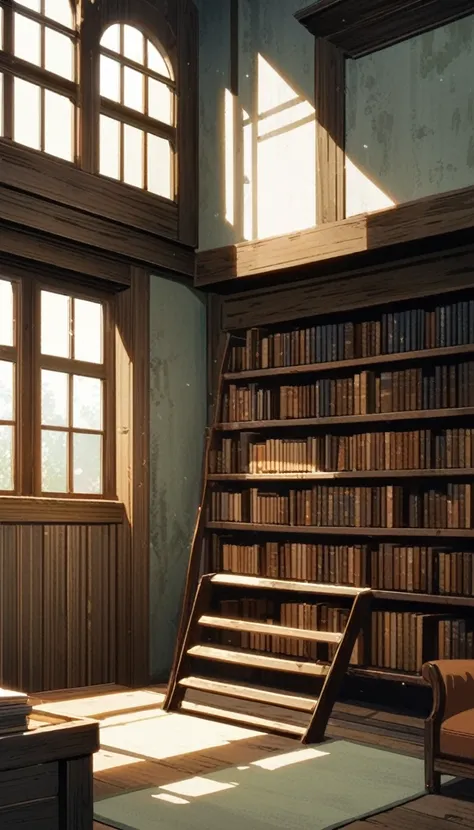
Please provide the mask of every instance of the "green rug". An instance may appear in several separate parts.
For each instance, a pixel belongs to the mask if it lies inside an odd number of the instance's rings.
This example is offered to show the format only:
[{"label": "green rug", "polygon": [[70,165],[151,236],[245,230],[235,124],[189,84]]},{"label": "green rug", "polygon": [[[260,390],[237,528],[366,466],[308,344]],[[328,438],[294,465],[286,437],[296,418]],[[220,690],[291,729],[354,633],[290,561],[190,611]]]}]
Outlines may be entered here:
[{"label": "green rug", "polygon": [[95,819],[112,827],[124,830],[239,830],[246,826],[252,830],[328,830],[418,797],[424,793],[423,761],[417,759],[345,741],[327,741],[317,747],[298,748],[284,755],[274,755],[246,766],[230,768],[203,776],[188,778],[174,784],[132,792],[95,803]]}]

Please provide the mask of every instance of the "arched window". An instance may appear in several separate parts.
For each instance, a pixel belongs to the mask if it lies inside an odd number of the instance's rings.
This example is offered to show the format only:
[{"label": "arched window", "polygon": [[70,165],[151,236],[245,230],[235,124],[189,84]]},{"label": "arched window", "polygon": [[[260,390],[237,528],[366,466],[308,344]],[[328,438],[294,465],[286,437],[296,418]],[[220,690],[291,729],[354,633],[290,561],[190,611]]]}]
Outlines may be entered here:
[{"label": "arched window", "polygon": [[174,152],[176,135],[175,122],[175,86],[170,65],[157,46],[140,31],[131,25],[114,23],[105,30],[100,43],[100,139],[99,170],[101,174],[170,199],[175,198],[174,165]]},{"label": "arched window", "polygon": [[0,6],[0,99],[1,105],[0,134],[18,143],[72,162],[76,160],[76,142],[77,88],[76,79],[77,49],[77,36],[73,10],[68,0],[12,0],[8,5]]}]

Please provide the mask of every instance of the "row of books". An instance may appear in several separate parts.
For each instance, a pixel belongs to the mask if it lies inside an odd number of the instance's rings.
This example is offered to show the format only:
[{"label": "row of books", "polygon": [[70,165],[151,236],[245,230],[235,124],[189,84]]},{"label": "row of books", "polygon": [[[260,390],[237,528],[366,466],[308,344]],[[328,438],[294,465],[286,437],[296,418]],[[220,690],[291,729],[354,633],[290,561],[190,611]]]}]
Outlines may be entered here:
[{"label": "row of books", "polygon": [[12,733],[25,732],[28,727],[28,717],[32,711],[32,707],[29,703],[27,694],[0,688],[0,736]]},{"label": "row of books", "polygon": [[290,489],[282,493],[265,492],[254,487],[244,491],[212,490],[211,495],[209,520],[219,522],[239,522],[269,525],[288,525],[302,527],[406,528],[472,529],[473,512],[472,507],[472,485],[441,482],[435,488],[425,484],[422,490],[411,483],[411,489],[395,485],[368,486],[314,485],[310,488]]},{"label": "row of books", "polygon": [[345,378],[319,378],[314,383],[283,385],[277,388],[267,388],[255,383],[243,385],[229,384],[223,397],[222,420],[226,422],[351,416],[357,415],[465,407],[474,406],[474,361],[465,361],[458,364],[433,366],[428,365],[396,371],[381,372],[365,370]]},{"label": "row of books", "polygon": [[356,322],[341,322],[295,328],[289,331],[269,333],[260,329],[248,329],[242,342],[236,342],[231,349],[230,362],[230,371],[241,371],[344,360],[442,347],[474,344],[474,300],[462,300],[456,302],[440,304],[429,310],[414,308],[382,313],[375,319]]},{"label": "row of books", "polygon": [[243,433],[238,436],[222,438],[217,447],[210,451],[209,472],[221,474],[243,473],[251,474],[315,473],[320,472],[357,471],[462,469],[474,467],[474,429],[457,428],[439,430],[430,429],[359,433],[352,435],[336,435],[328,434],[294,439],[276,438],[261,440],[253,433]]},{"label": "row of books", "polygon": [[[353,651],[350,662],[354,665],[368,665],[389,670],[419,673],[424,662],[435,659],[474,659],[474,620],[456,616],[405,611],[372,611],[367,631],[360,635]],[[348,617],[348,610],[324,603],[311,603],[293,602],[280,604],[264,599],[243,599],[237,600],[226,600],[220,603],[220,611],[223,616],[248,619],[300,629],[325,631],[335,633],[343,633]],[[226,645],[323,662],[332,661],[337,645],[317,643],[294,637],[283,637],[276,634],[264,634],[240,632],[209,632],[210,639]]]},{"label": "row of books", "polygon": [[459,550],[448,546],[404,545],[389,543],[353,545],[268,541],[250,544],[239,544],[212,534],[210,546],[210,572],[221,571],[279,579],[299,580],[319,583],[345,585],[383,590],[471,597],[474,593],[474,550]]}]

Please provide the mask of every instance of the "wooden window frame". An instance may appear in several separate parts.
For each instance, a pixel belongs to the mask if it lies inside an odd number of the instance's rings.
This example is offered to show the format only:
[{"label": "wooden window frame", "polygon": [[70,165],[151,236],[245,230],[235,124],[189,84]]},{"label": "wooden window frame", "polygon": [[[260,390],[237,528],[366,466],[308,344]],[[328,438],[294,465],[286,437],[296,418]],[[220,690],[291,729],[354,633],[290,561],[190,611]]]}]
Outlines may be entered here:
[{"label": "wooden window frame", "polygon": [[[0,359],[8,354],[16,357],[14,468],[14,490],[0,492],[1,496],[29,497],[65,500],[112,501],[117,499],[116,484],[115,415],[115,299],[113,295],[95,288],[85,288],[72,282],[55,277],[42,276],[37,279],[20,267],[2,266],[0,277],[10,279],[15,284],[16,340],[14,347],[0,347]],[[103,407],[102,492],[98,494],[41,491],[41,367],[91,377],[99,377],[103,382]],[[103,306],[103,364],[96,364],[40,354],[40,293],[43,289],[85,300],[98,300]],[[68,469],[71,463],[72,443],[69,440]],[[70,425],[62,431],[73,434],[74,430]],[[69,468],[69,484],[71,472]]]},{"label": "wooden window frame", "polygon": [[[78,65],[80,37],[76,22],[76,11],[73,12],[73,27],[70,28],[49,18],[44,14],[45,0],[41,0],[41,12],[35,12],[12,0],[0,0],[0,5],[3,9],[4,51],[0,53],[0,70],[3,74],[4,81],[3,102],[3,138],[13,141],[14,123],[14,79],[19,78],[40,87],[41,92],[40,113],[40,149],[27,148],[33,152],[45,154],[45,91],[49,90],[69,99],[74,106],[73,141],[72,161],[60,158],[58,160],[68,165],[78,165],[78,116],[80,99],[78,77]],[[47,28],[66,36],[73,42],[74,58],[74,80],[66,79],[44,68],[45,56],[45,32]],[[14,56],[14,14],[20,15],[39,24],[41,35],[41,67]],[[26,146],[18,142],[20,147]]]},{"label": "wooden window frame", "polygon": [[[120,127],[119,165],[120,177],[119,184],[134,187],[123,181],[124,169],[124,125],[132,126],[143,132],[143,184],[138,189],[145,193],[174,202],[177,202],[177,124],[177,92],[174,71],[169,78],[147,67],[148,41],[163,55],[162,48],[156,37],[149,37],[137,23],[134,28],[144,36],[144,64],[137,63],[124,55],[124,25],[132,25],[120,21],[120,53],[115,52],[99,44],[99,86],[100,84],[100,57],[104,56],[118,62],[120,69],[120,101],[124,101],[125,77],[124,69],[128,67],[141,74],[143,86],[144,113],[100,95],[99,116],[103,115],[118,122]],[[169,142],[170,148],[171,195],[168,197],[157,194],[147,189],[148,175],[148,155],[147,150],[148,142],[147,133],[152,134]],[[148,113],[148,77],[167,86],[173,94],[172,125],[151,117]],[[100,123],[97,138],[100,158]],[[101,175],[98,167],[94,172]],[[106,30],[101,33],[102,38]]]}]

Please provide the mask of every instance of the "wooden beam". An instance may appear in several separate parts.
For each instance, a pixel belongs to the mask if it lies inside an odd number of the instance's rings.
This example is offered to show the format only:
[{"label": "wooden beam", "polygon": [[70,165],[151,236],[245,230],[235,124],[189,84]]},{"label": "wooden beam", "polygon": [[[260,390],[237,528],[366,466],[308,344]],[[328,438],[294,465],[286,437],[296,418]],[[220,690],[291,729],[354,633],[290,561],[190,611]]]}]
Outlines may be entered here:
[{"label": "wooden beam", "polygon": [[121,524],[124,517],[123,503],[101,499],[70,499],[41,497],[7,496],[1,495],[0,500],[0,523],[19,524],[79,524],[83,525],[96,524]]},{"label": "wooden beam", "polygon": [[12,269],[15,262],[27,265],[34,261],[35,275],[52,274],[52,268],[57,270],[57,276],[91,285],[99,280],[120,290],[130,286],[130,263],[122,257],[114,257],[111,253],[105,254],[98,250],[63,239],[11,226],[3,225],[0,240],[0,261]]},{"label": "wooden beam", "polygon": [[126,259],[133,263],[143,264],[188,276],[194,276],[194,250],[173,240],[157,237],[152,234],[106,219],[11,188],[0,185],[0,221],[14,225],[32,232],[39,232],[61,240],[65,240]]},{"label": "wooden beam", "polygon": [[0,139],[0,184],[47,199],[69,208],[75,208],[97,217],[112,220],[158,237],[176,239],[178,235],[178,207],[176,203],[98,175],[94,175],[46,154],[39,153],[27,148],[12,144]]},{"label": "wooden beam", "polygon": [[452,290],[474,287],[474,246],[463,249],[457,249],[439,254],[411,259],[337,274],[321,275],[296,282],[288,282],[279,286],[236,293],[222,298],[222,328],[228,331],[284,322],[309,316],[332,313],[336,309],[341,312],[419,297],[445,293],[447,286]]},{"label": "wooden beam", "polygon": [[473,13],[473,0],[404,0],[318,0],[294,15],[311,33],[328,41],[343,51],[348,57],[355,58],[383,49],[393,44],[462,18]]},{"label": "wooden beam", "polygon": [[318,224],[339,221],[345,218],[345,58],[342,52],[327,41],[317,38],[315,45],[315,101],[316,123],[316,164],[317,220]]},{"label": "wooden beam", "polygon": [[330,223],[296,233],[204,251],[197,254],[197,275],[195,281],[196,288],[276,272],[290,276],[291,269],[316,263],[324,263],[393,246],[411,243],[438,236],[469,230],[474,227],[474,186],[409,202],[388,209],[368,214],[363,214],[338,222]]}]

